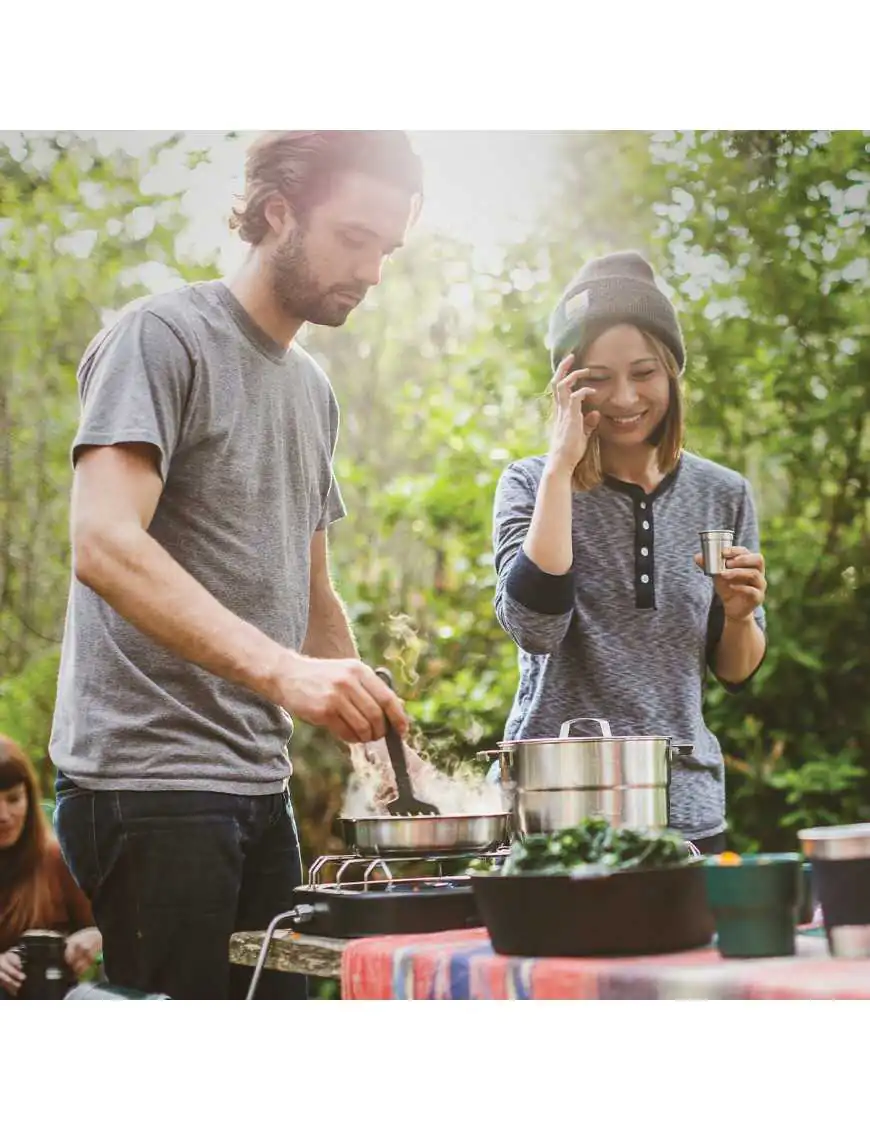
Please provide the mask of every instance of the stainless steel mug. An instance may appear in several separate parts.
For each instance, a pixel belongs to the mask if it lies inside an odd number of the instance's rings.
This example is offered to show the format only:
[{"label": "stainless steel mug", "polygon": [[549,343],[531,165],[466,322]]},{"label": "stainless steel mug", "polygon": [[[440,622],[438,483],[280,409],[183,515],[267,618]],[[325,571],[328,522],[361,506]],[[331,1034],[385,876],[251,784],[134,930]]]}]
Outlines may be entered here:
[{"label": "stainless steel mug", "polygon": [[733,530],[710,530],[700,532],[701,547],[703,559],[703,568],[705,573],[710,576],[715,576],[722,573],[726,567],[724,552],[731,549],[733,545],[734,534]]}]

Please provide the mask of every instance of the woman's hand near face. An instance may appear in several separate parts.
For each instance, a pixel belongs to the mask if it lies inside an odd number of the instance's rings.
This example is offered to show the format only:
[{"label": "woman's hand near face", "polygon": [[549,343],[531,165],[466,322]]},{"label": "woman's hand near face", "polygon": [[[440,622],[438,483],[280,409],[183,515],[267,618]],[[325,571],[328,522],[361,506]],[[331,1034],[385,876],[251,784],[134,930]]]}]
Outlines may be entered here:
[{"label": "woman's hand near face", "polygon": [[547,463],[552,471],[570,477],[585,454],[590,436],[600,422],[600,413],[594,411],[583,414],[584,400],[595,393],[590,387],[573,388],[587,374],[588,370],[577,370],[573,368],[574,360],[573,355],[568,355],[559,366],[552,382],[556,414]]},{"label": "woman's hand near face", "polygon": [[0,954],[0,986],[14,997],[19,991],[25,980],[25,976],[20,957],[15,951],[8,951]]}]

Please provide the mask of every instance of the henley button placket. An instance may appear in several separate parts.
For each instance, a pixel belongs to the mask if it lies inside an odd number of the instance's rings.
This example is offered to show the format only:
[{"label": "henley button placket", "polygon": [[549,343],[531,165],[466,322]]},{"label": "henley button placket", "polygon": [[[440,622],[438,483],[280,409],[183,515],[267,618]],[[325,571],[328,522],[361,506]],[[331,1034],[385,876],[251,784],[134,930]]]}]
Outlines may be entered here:
[{"label": "henley button placket", "polygon": [[635,530],[635,551],[634,574],[635,608],[656,610],[654,546],[654,501],[674,484],[679,470],[679,464],[667,475],[651,494],[647,494],[640,485],[621,481],[613,477],[605,476],[605,483],[611,488],[631,498]]},{"label": "henley button placket", "polygon": [[646,499],[634,498],[635,536],[635,587],[636,607],[643,609],[655,609],[654,523],[653,510]]}]

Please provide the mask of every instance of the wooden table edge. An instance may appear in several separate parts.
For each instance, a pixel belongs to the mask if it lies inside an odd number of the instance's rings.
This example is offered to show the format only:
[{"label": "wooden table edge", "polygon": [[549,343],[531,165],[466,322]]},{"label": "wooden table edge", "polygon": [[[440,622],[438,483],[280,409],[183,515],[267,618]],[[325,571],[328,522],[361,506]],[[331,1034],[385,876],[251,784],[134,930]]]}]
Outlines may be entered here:
[{"label": "wooden table edge", "polygon": [[[313,977],[340,978],[342,955],[348,940],[328,938],[279,929],[275,931],[265,965],[266,969],[305,974]],[[256,965],[265,935],[264,931],[237,932],[231,936],[229,950],[231,964],[252,968]]]}]

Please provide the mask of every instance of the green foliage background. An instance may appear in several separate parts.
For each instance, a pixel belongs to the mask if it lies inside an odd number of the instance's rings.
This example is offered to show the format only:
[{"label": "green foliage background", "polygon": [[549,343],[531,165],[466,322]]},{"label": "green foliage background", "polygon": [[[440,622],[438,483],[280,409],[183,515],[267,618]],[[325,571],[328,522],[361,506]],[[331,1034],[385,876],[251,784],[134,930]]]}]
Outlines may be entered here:
[{"label": "green foliage background", "polygon": [[[756,489],[769,574],[770,656],[749,692],[734,698],[710,687],[707,715],[727,751],[730,816],[737,847],[789,848],[797,828],[818,821],[864,819],[870,814],[870,570],[870,319],[870,134],[863,132],[709,133],[564,135],[558,198],[532,240],[507,250],[501,263],[483,270],[472,249],[420,232],[386,272],[385,281],[343,331],[308,330],[305,343],[327,366],[343,408],[338,471],[351,515],[332,534],[333,569],[367,659],[403,661],[403,691],[426,744],[440,759],[463,758],[498,741],[516,684],[516,654],[492,615],[491,506],[497,479],[508,460],[545,448],[548,361],[543,335],[550,306],[568,278],[588,255],[631,245],[651,255],[681,311],[688,349],[689,448],[747,473]],[[122,152],[106,155],[84,137],[0,140],[0,728],[26,745],[50,794],[52,776],[45,756],[68,580],[68,451],[76,420],[75,368],[85,345],[107,313],[147,290],[141,266],[155,263],[187,280],[213,276],[215,264],[180,260],[175,241],[187,222],[179,197],[143,192],[140,182],[160,152],[139,161]],[[300,726],[294,743],[296,795],[306,856],[334,846],[330,826],[341,802],[346,760],[325,736]]]}]

